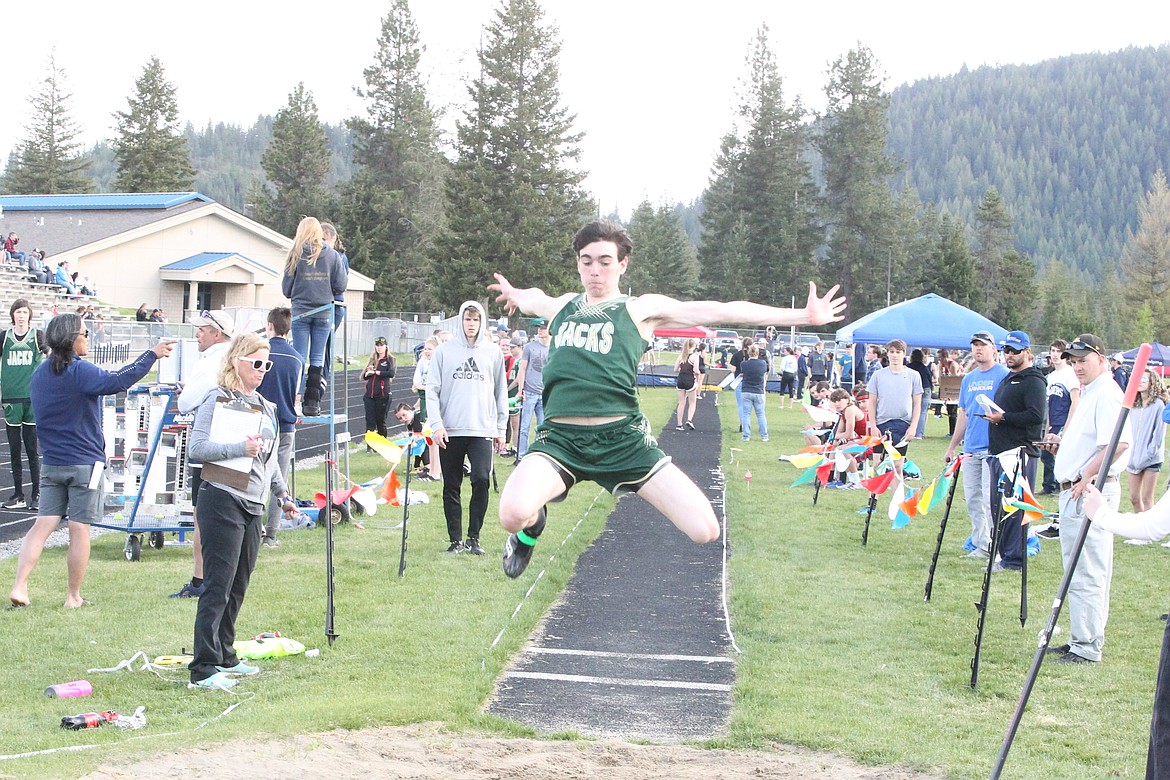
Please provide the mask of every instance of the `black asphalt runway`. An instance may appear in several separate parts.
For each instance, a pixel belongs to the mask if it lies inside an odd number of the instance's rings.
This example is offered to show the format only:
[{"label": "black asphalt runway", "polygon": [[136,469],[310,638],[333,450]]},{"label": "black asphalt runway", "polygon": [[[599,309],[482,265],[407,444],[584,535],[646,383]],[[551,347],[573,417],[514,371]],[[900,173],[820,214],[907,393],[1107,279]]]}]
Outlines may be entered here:
[{"label": "black asphalt runway", "polygon": [[[548,614],[541,629],[507,669],[487,710],[545,733],[571,731],[590,736],[663,741],[710,738],[721,735],[729,718],[734,670],[721,602],[722,542],[696,545],[647,503],[632,495],[619,501],[599,539],[583,553],[560,602]],[[693,432],[675,432],[673,415],[659,441],[663,450],[702,488],[721,515],[722,477],[719,468],[721,433],[711,394],[699,403]],[[557,518],[555,503],[550,508],[549,525],[575,522],[576,518]]]},{"label": "black asphalt runway", "polygon": [[[355,370],[347,373],[348,380],[346,392],[337,396],[337,414],[347,414],[346,422],[338,426],[338,433],[347,429],[353,438],[360,437],[366,430],[363,400],[364,384],[359,377],[360,372]],[[329,429],[326,423],[311,423],[298,426],[295,447],[296,459],[304,459],[323,454],[328,443]],[[403,428],[393,416],[393,406],[402,401],[414,402],[418,397],[411,389],[414,365],[401,367],[391,384],[392,398],[387,421],[388,433],[392,436]],[[35,518],[35,513],[28,510],[0,510],[0,542],[24,537]],[[8,500],[13,494],[10,453],[6,435],[0,430],[0,504]],[[296,492],[304,499],[323,489],[323,485],[299,485]],[[31,494],[31,483],[26,461],[23,472],[26,498]],[[328,394],[322,405],[323,411],[328,409]]]}]

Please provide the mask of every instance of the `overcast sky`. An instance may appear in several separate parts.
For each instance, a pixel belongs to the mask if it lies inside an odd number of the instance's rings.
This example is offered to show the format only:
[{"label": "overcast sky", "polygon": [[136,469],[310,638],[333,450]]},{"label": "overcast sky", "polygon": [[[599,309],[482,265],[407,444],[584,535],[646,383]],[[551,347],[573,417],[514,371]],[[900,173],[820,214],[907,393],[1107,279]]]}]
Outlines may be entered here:
[{"label": "overcast sky", "polygon": [[[995,0],[959,5],[914,0],[813,2],[732,0],[668,3],[651,0],[545,0],[546,18],[560,30],[562,99],[585,135],[581,145],[586,185],[606,213],[615,207],[626,213],[645,197],[654,203],[688,201],[702,194],[720,137],[730,129],[737,88],[746,74],[745,56],[760,24],[767,23],[788,99],[799,96],[808,108],[822,109],[827,65],[859,43],[871,48],[886,76],[887,88],[980,65],[1024,64],[1069,54],[1162,44],[1170,40],[1170,3],[1118,0],[1087,15],[1068,3]],[[9,0],[0,12],[3,34],[5,121],[0,124],[0,153],[5,157],[23,139],[27,99],[44,75],[47,55],[54,48],[73,95],[72,116],[81,124],[87,144],[113,135],[113,111],[122,110],[148,58],[158,56],[176,90],[182,118],[201,128],[210,121],[250,126],[259,115],[277,113],[299,80],[314,94],[322,121],[336,123],[365,109],[353,92],[371,61],[388,0],[340,0],[301,7],[264,0],[205,0],[183,5],[127,0],[111,3]],[[425,49],[421,67],[434,104],[447,107],[449,128],[462,108],[482,28],[500,4],[497,0],[417,0],[411,4]]]}]

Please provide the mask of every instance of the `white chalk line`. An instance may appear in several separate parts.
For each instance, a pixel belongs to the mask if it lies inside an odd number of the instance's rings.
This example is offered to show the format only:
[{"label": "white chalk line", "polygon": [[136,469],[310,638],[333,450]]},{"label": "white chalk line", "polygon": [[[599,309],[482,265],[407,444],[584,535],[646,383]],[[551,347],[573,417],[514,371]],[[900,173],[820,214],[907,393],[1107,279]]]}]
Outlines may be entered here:
[{"label": "white chalk line", "polygon": [[513,671],[507,671],[504,676],[514,678],[536,679],[594,684],[696,690],[727,692],[732,690],[731,685],[671,680],[657,680],[605,677],[585,675],[577,675]]}]

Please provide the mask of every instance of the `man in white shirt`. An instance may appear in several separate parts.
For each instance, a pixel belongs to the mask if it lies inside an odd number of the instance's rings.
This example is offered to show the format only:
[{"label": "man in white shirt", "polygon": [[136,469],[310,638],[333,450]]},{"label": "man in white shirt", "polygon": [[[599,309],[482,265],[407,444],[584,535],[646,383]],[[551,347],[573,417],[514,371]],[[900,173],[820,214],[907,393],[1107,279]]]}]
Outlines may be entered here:
[{"label": "man in white shirt", "polygon": [[[1120,499],[1118,475],[1127,463],[1131,434],[1126,424],[1117,446],[1112,463],[1104,464],[1105,451],[1110,443],[1122,407],[1123,393],[1109,370],[1102,341],[1093,334],[1083,334],[1070,343],[1063,353],[1081,383],[1081,397],[1076,411],[1060,434],[1048,434],[1044,440],[1056,448],[1055,473],[1060,489],[1060,541],[1066,571],[1078,536],[1086,517],[1082,501],[1088,485],[1095,484],[1100,470],[1107,469],[1107,477],[1101,492],[1107,506],[1117,509]],[[1113,534],[1092,523],[1071,580],[1067,598],[1070,625],[1069,644],[1049,648],[1049,652],[1058,654],[1057,663],[1095,663],[1100,661],[1108,613],[1113,557]]]},{"label": "man in white shirt", "polygon": [[[177,400],[178,411],[185,415],[195,410],[210,391],[218,385],[219,371],[229,347],[229,343],[234,333],[234,317],[224,310],[203,311],[197,316],[191,318],[190,323],[196,327],[195,335],[200,355]],[[193,558],[193,578],[170,598],[198,598],[204,592],[203,577],[203,559],[200,535],[197,522],[192,536]],[[201,464],[189,463],[193,505],[197,504],[198,492],[201,482]]]}]

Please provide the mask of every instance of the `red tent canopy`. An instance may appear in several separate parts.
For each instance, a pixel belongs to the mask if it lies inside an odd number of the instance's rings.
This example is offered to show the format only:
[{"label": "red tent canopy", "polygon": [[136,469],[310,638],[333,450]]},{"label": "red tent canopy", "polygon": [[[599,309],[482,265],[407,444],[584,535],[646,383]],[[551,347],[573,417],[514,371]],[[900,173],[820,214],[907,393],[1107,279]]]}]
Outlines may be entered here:
[{"label": "red tent canopy", "polygon": [[664,338],[684,338],[707,339],[714,338],[715,334],[714,330],[701,326],[695,326],[688,328],[669,328],[655,329],[654,336]]}]

